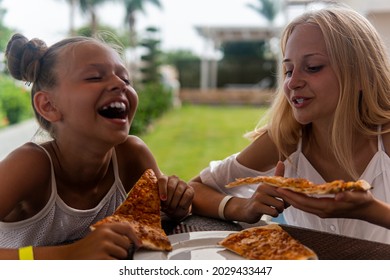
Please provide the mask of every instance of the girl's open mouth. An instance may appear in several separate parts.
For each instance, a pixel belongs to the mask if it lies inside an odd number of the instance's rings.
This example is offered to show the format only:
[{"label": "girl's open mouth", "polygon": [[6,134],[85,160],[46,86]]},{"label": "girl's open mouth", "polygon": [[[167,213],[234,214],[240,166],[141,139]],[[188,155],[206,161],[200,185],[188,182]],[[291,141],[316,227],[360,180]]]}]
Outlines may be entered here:
[{"label": "girl's open mouth", "polygon": [[98,113],[102,116],[106,118],[113,119],[123,119],[127,118],[128,112],[128,110],[126,105],[124,102],[120,102],[116,101],[118,102],[113,102],[105,106],[104,106],[98,110]]}]

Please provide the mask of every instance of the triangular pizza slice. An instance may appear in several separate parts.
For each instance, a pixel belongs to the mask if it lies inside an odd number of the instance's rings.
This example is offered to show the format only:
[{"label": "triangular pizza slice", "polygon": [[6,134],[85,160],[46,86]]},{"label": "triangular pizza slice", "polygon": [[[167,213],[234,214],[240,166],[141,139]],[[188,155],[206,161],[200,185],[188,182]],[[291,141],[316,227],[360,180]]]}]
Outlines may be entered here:
[{"label": "triangular pizza slice", "polygon": [[154,214],[160,214],[160,203],[159,192],[158,188],[157,179],[152,169],[147,169],[139,179],[130,191],[126,199],[117,209],[114,214],[122,214],[127,215],[135,212],[138,214],[142,213],[147,214],[147,213]]},{"label": "triangular pizza slice", "polygon": [[141,247],[153,250],[170,251],[172,250],[172,246],[161,225],[160,202],[157,179],[152,169],[147,169],[133,187],[129,193],[126,199],[117,209],[114,214],[105,218],[91,226],[92,230],[101,225],[106,223],[117,222],[126,222],[130,224],[135,233],[142,243]]}]

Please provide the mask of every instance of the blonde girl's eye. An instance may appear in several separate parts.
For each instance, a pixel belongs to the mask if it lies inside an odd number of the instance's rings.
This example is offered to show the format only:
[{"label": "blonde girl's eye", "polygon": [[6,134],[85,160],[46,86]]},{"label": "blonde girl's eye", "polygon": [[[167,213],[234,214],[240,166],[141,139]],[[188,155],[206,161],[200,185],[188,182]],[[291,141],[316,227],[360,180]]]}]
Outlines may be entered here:
[{"label": "blonde girl's eye", "polygon": [[307,67],[307,71],[311,73],[316,73],[322,70],[324,66],[322,65],[318,65],[320,66],[309,66]]},{"label": "blonde girl's eye", "polygon": [[285,77],[291,77],[293,72],[294,66],[293,67],[292,63],[285,63],[284,65],[283,63],[283,68]]}]

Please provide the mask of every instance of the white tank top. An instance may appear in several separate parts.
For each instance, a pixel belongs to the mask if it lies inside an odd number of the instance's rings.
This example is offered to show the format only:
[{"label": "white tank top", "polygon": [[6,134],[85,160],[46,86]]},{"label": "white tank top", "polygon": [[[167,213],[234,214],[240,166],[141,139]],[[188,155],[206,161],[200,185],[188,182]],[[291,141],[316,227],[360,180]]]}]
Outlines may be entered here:
[{"label": "white tank top", "polygon": [[90,231],[89,226],[107,216],[112,214],[119,205],[123,202],[127,195],[119,176],[115,148],[112,155],[112,161],[115,179],[113,185],[105,196],[95,208],[85,210],[81,210],[70,207],[61,199],[57,193],[57,189],[55,175],[52,161],[50,155],[44,148],[40,146],[46,153],[50,159],[51,167],[51,185],[52,191],[48,202],[42,210],[32,217],[25,220],[11,223],[5,222],[0,222],[0,247],[5,248],[17,248],[30,245],[35,246],[42,246],[55,245],[69,243],[84,237]]},{"label": "white tank top", "polygon": [[[336,218],[323,219],[311,214],[304,212],[293,207],[289,207],[283,212],[285,220],[289,224],[358,238],[381,242],[390,244],[390,230],[367,222],[353,219]],[[274,174],[275,168],[265,172],[261,172],[247,168],[239,163],[236,159],[238,154],[234,154],[223,160],[219,161],[212,161],[208,167],[201,171],[200,175],[202,182],[222,192],[240,197],[251,197],[257,186],[253,185],[246,187],[228,189],[223,186],[239,177],[258,176],[268,176]],[[372,191],[373,195],[386,203],[390,203],[390,158],[386,153],[383,146],[382,137],[378,135],[378,150],[371,160],[360,178],[366,180],[374,187]],[[285,177],[301,177],[306,178],[316,183],[324,183],[325,181],[304,155],[301,150],[301,143],[300,141],[297,151],[290,156],[291,162],[285,160]]]}]

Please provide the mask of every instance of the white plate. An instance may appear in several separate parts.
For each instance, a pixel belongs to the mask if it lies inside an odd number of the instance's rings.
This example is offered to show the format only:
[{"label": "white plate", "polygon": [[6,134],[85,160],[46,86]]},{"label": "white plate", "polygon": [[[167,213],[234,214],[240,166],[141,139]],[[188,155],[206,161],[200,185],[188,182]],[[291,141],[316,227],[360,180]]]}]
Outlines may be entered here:
[{"label": "white plate", "polygon": [[172,252],[153,251],[144,249],[140,249],[134,253],[134,259],[137,260],[234,260],[243,259],[242,257],[232,252],[217,244],[220,241],[234,231],[203,231],[201,232],[192,232],[173,235],[168,236],[173,248]]}]

